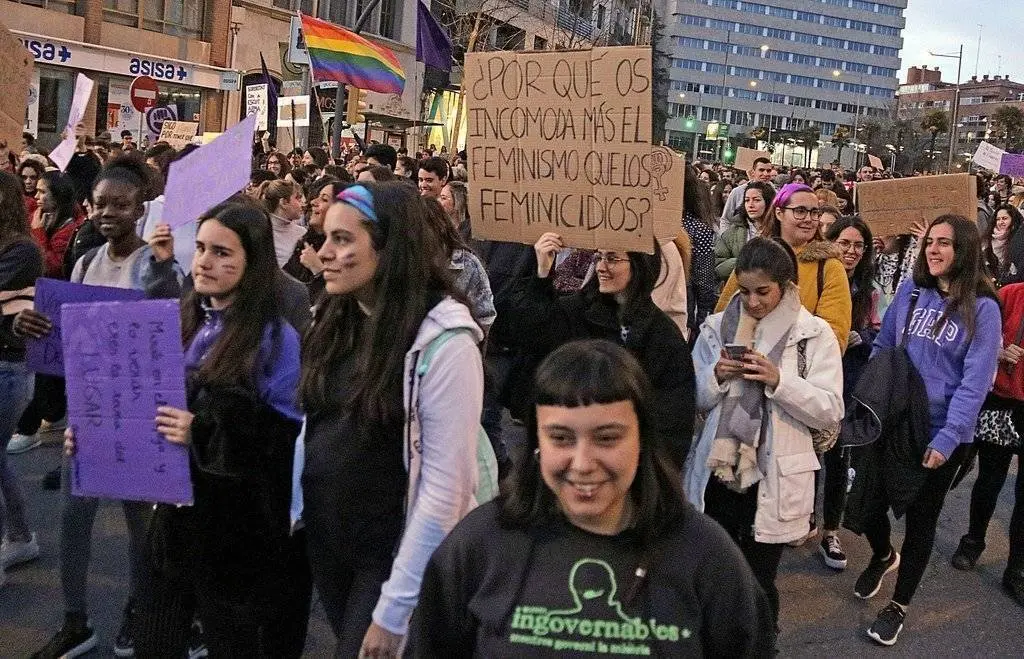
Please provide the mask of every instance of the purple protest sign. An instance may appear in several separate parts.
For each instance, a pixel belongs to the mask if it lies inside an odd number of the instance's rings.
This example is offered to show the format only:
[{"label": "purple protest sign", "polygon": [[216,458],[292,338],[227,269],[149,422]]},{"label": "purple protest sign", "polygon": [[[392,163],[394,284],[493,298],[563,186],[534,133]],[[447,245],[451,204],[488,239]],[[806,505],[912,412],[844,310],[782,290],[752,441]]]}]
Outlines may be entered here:
[{"label": "purple protest sign", "polygon": [[150,300],[135,302],[106,302],[64,305],[62,324],[69,425],[75,432],[76,452],[72,460],[71,494],[139,501],[191,504],[193,500],[187,447],[168,442],[157,432],[155,424],[156,408],[163,404],[186,410],[184,359],[181,342],[179,302],[170,300]]},{"label": "purple protest sign", "polygon": [[64,376],[64,367],[62,347],[62,332],[61,305],[70,302],[94,302],[123,300],[127,301],[144,299],[144,293],[139,290],[87,285],[40,277],[35,284],[34,309],[48,317],[54,325],[50,334],[40,339],[26,339],[26,364],[29,369],[38,373],[56,376]]},{"label": "purple protest sign", "polygon": [[162,218],[172,229],[197,220],[204,212],[245,188],[249,180],[252,164],[252,149],[256,118],[254,113],[209,143],[197,149],[180,160],[171,163],[164,192],[165,200]]},{"label": "purple protest sign", "polygon": [[1015,177],[1024,177],[1024,154],[1016,154],[1004,153],[1001,158],[999,173]]}]

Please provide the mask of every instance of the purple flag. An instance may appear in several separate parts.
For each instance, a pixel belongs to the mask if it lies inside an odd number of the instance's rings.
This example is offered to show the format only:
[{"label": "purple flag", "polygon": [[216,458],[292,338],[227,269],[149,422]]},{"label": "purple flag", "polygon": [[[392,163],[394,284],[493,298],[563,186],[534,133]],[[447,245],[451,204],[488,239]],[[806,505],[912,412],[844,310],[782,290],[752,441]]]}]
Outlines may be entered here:
[{"label": "purple flag", "polygon": [[444,29],[432,16],[429,9],[423,2],[418,0],[417,41],[416,60],[423,62],[429,66],[448,72],[452,70],[452,44],[449,36]]},{"label": "purple flag", "polygon": [[268,105],[267,125],[273,138],[275,137],[273,132],[276,127],[277,117],[278,90],[277,85],[269,73],[265,60],[260,52],[261,70],[264,81],[267,85]]},{"label": "purple flag", "polygon": [[64,303],[75,302],[92,302],[122,300],[142,300],[145,296],[141,290],[88,285],[47,278],[39,278],[35,284],[34,309],[48,317],[52,323],[52,331],[46,336],[39,339],[30,338],[26,340],[26,363],[29,369],[37,373],[58,376],[64,376],[64,362],[62,348],[62,324],[61,307]]},{"label": "purple flag", "polygon": [[168,442],[155,428],[156,407],[164,405],[187,410],[183,351],[180,333],[180,306],[177,300],[150,300],[134,302],[106,302],[63,305],[63,334],[69,426],[75,431],[76,451],[71,463],[71,493],[77,496],[93,496],[136,501],[191,504],[193,500],[188,447]]}]

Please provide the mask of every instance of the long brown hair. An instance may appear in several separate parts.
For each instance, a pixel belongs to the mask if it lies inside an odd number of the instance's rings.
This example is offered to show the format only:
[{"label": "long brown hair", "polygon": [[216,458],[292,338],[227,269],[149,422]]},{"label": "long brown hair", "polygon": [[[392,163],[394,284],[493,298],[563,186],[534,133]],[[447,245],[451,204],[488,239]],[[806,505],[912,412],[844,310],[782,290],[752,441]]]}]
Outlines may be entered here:
[{"label": "long brown hair", "polygon": [[938,217],[930,224],[922,241],[922,245],[914,266],[913,276],[915,285],[920,287],[938,289],[938,279],[930,273],[927,263],[927,241],[934,227],[941,224],[949,224],[953,230],[954,259],[949,274],[949,288],[944,312],[933,328],[933,333],[937,334],[946,321],[958,312],[967,330],[967,341],[972,340],[976,329],[975,306],[978,297],[989,297],[999,303],[999,299],[983,265],[981,247],[981,240],[975,223],[959,215],[947,214]]},{"label": "long brown hair", "polygon": [[428,227],[427,210],[416,189],[401,181],[362,184],[372,195],[377,221],[364,220],[363,226],[369,233],[379,259],[372,283],[377,302],[368,318],[360,309],[353,295],[325,295],[302,347],[301,401],[306,412],[313,413],[335,403],[333,372],[345,357],[354,357],[353,371],[349,375],[349,397],[340,404],[359,421],[400,423],[404,417],[402,394],[402,376],[405,358],[427,313],[445,294],[464,300],[454,289],[440,257],[441,248],[435,235]]},{"label": "long brown hair", "polygon": [[20,180],[12,174],[0,170],[0,252],[19,238],[29,238],[26,210],[23,198],[24,194],[24,188]]},{"label": "long brown hair", "polygon": [[[200,382],[206,385],[233,386],[252,386],[255,382],[262,339],[268,326],[272,327],[272,351],[277,350],[281,329],[281,321],[276,303],[277,295],[277,266],[270,220],[265,211],[254,202],[229,201],[212,208],[199,221],[199,225],[213,219],[237,234],[245,253],[245,267],[234,299],[224,312],[224,327],[197,372]],[[181,300],[183,345],[189,345],[205,322],[204,298],[193,289]],[[273,364],[276,360],[270,359],[267,364]]]}]

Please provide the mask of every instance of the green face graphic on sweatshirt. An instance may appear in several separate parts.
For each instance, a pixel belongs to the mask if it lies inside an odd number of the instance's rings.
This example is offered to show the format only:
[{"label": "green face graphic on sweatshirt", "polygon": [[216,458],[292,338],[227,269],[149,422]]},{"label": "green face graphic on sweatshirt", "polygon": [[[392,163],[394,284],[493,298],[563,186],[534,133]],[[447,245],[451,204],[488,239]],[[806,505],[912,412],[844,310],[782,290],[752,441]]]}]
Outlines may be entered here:
[{"label": "green face graphic on sweatshirt", "polygon": [[629,616],[623,609],[618,597],[618,588],[613,568],[603,560],[585,558],[577,561],[569,571],[568,590],[573,602],[572,608],[557,610],[526,604],[516,606],[511,624],[510,642],[565,651],[589,652],[614,655],[652,655],[651,641],[674,643],[691,637],[691,631],[674,625],[658,623],[653,617],[647,620]]}]

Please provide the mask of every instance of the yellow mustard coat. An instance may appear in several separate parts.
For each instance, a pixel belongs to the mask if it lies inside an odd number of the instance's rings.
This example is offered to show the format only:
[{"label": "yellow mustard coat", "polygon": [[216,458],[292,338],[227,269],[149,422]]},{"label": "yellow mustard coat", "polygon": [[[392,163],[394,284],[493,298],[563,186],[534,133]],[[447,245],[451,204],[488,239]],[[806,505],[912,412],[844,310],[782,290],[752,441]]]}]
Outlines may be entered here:
[{"label": "yellow mustard coat", "polygon": [[[812,314],[826,321],[834,332],[842,352],[845,352],[852,321],[852,303],[847,274],[839,258],[838,248],[826,241],[813,241],[798,249],[794,249],[798,264],[798,282],[801,303]],[[727,280],[716,306],[715,313],[722,312],[738,288],[735,272]],[[818,293],[818,262],[824,262],[822,293],[819,299]]]}]

